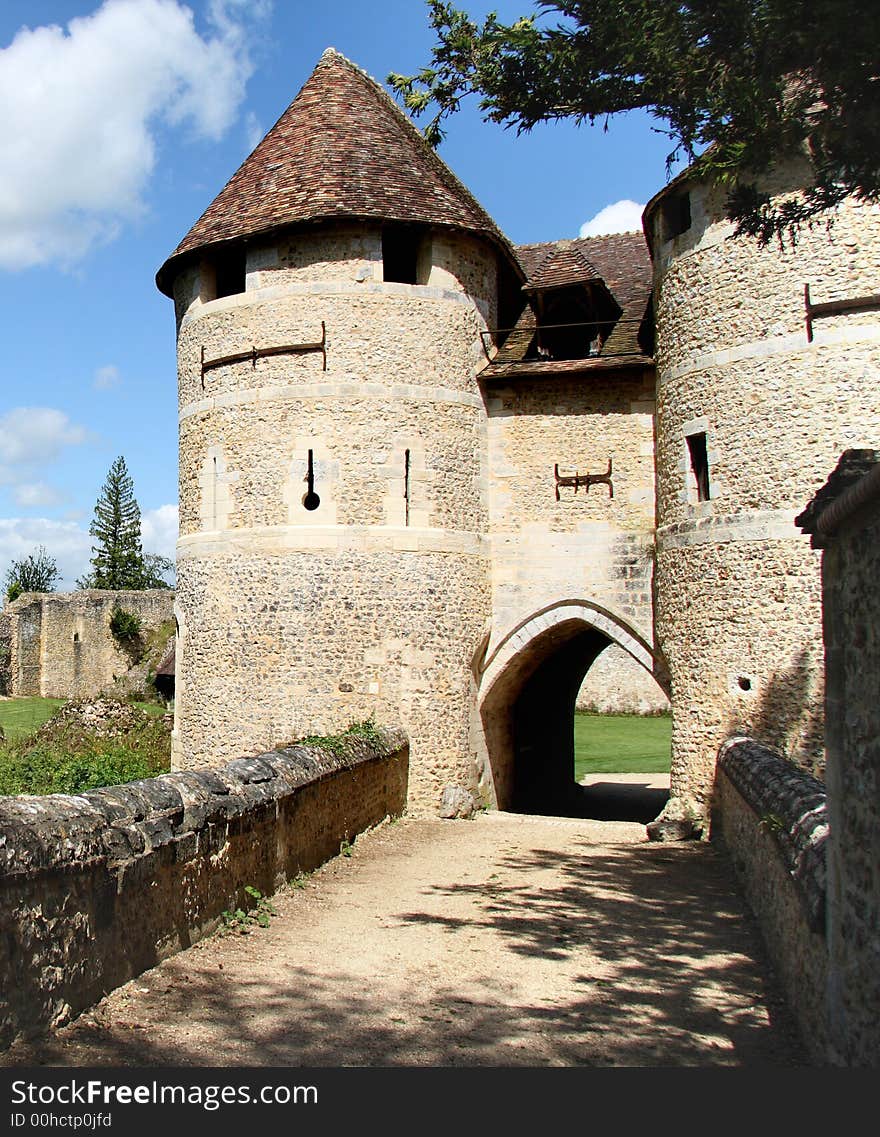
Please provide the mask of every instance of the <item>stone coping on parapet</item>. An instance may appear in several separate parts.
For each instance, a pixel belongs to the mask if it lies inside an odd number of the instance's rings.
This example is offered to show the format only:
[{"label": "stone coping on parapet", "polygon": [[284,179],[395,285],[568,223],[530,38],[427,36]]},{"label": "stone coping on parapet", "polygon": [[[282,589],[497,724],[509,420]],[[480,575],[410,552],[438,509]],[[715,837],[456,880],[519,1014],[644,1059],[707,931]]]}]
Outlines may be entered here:
[{"label": "stone coping on parapet", "polygon": [[804,331],[737,344],[733,347],[697,354],[674,366],[668,367],[659,362],[657,369],[657,384],[658,390],[677,380],[689,377],[697,373],[748,360],[773,358],[779,356],[790,358],[795,355],[816,355],[826,348],[842,346],[849,347],[859,344],[880,344],[880,328],[874,324],[862,324],[840,329],[815,329],[813,342],[808,342]]},{"label": "stone coping on parapet", "polygon": [[286,554],[292,552],[364,553],[369,552],[413,552],[480,557],[487,558],[489,554],[487,538],[483,534],[468,531],[397,526],[311,525],[278,525],[206,531],[181,536],[178,540],[177,553],[179,560],[195,557]]},{"label": "stone coping on parapet", "polygon": [[183,406],[179,412],[179,421],[217,409],[265,403],[294,402],[310,399],[334,398],[347,399],[368,399],[377,401],[458,405],[484,411],[484,403],[480,395],[447,387],[398,384],[386,385],[350,378],[322,381],[308,383],[258,386],[223,392],[194,401]]},{"label": "stone coping on parapet", "polygon": [[801,535],[795,527],[795,510],[769,510],[704,516],[660,527],[657,531],[657,548],[659,552],[702,544],[717,544],[739,542],[800,539]]},{"label": "stone coping on parapet", "polygon": [[384,730],[365,724],[334,737],[293,744],[210,768],[168,774],[76,795],[0,797],[0,1048],[14,1040],[60,1024],[165,957],[210,933],[231,912],[329,859],[361,832],[405,811],[409,755],[407,737],[400,729]]},{"label": "stone coping on parapet", "polygon": [[21,795],[0,798],[0,879],[38,871],[63,871],[98,858],[113,866],[219,821],[231,822],[253,807],[286,796],[302,786],[329,777],[340,771],[405,749],[409,744],[404,731],[398,729],[376,730],[370,738],[340,736],[345,745],[294,745],[231,761],[220,767],[176,772],[79,794]]},{"label": "stone coping on parapet", "polygon": [[826,789],[823,783],[755,740],[743,736],[726,740],[719,752],[719,768],[755,813],[759,823],[774,839],[786,868],[800,895],[811,931],[824,931],[827,880],[825,850],[829,832]]},{"label": "stone coping on parapet", "polygon": [[835,469],[795,522],[805,533],[810,535],[813,548],[823,548],[835,531],[866,506],[880,502],[880,450],[866,449],[850,449],[843,453]]},{"label": "stone coping on parapet", "polygon": [[272,302],[295,296],[355,296],[396,297],[456,304],[479,312],[484,321],[488,321],[489,310],[487,302],[468,293],[433,285],[408,284],[392,282],[326,280],[294,282],[251,288],[244,292],[204,302],[188,310],[181,323],[182,328],[206,315],[215,314],[260,303]]}]

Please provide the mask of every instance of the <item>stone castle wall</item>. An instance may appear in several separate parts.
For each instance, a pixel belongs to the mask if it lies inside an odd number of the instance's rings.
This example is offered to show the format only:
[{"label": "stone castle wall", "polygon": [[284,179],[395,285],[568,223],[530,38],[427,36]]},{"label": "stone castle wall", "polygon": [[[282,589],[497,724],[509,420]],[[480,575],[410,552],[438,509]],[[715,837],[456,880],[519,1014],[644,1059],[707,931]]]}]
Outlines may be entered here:
[{"label": "stone castle wall", "polygon": [[[428,241],[442,263],[428,268],[426,285],[381,282],[379,228],[351,226],[328,235],[320,230],[285,238],[279,249],[250,250],[245,293],[205,302],[198,277],[186,273],[177,282],[181,446],[177,610],[180,624],[174,762],[188,766],[341,728],[368,715],[402,723],[412,739],[412,799],[434,809],[447,782],[472,788],[477,778],[471,737],[473,708],[471,661],[489,614],[488,558],[482,537],[487,521],[484,409],[475,374],[483,354],[480,335],[493,311],[495,253],[469,238]],[[201,371],[201,361],[248,349],[317,341],[326,326],[326,370],[321,352],[280,355]],[[469,295],[475,280],[493,296]]]},{"label": "stone castle wall", "polygon": [[[671,671],[674,709],[672,795],[705,814],[711,796],[717,747],[728,734],[747,733],[779,749],[806,769],[822,775],[822,675],[819,558],[794,525],[794,515],[820,484],[842,448],[872,444],[880,431],[875,379],[880,358],[880,323],[872,310],[815,321],[812,344],[805,330],[804,284],[811,281],[813,302],[871,294],[880,271],[880,210],[847,204],[829,229],[818,226],[802,233],[796,246],[757,248],[752,240],[732,237],[732,227],[723,217],[723,195],[684,181],[676,189],[690,194],[692,224],[684,233],[665,241],[662,208],[652,213],[658,334],[656,635]],[[687,439],[704,436],[710,487],[709,499],[701,501]]]},{"label": "stone castle wall", "polygon": [[132,664],[132,658],[115,640],[110,629],[111,615],[117,606],[138,616],[145,631],[172,620],[174,593],[167,590],[121,591],[83,590],[71,593],[27,593],[8,605],[5,611],[9,624],[9,695],[73,698],[93,695],[110,686],[116,677],[128,671]]},{"label": "stone castle wall", "polygon": [[[652,370],[635,368],[602,374],[595,372],[566,377],[519,378],[505,384],[494,383],[486,392],[488,415],[490,542],[492,553],[492,629],[488,653],[521,623],[552,604],[585,598],[615,613],[650,643],[653,637],[654,421],[654,383]],[[669,703],[652,675],[624,649],[611,643],[588,670],[577,704],[588,709],[641,713],[663,710]],[[613,497],[607,485],[597,484],[587,491],[561,487],[556,501],[555,464],[561,474],[604,473],[611,458]]]},{"label": "stone castle wall", "polygon": [[649,715],[670,713],[669,700],[653,676],[623,648],[611,642],[600,654],[588,671],[579,690],[576,702],[577,709],[602,714],[630,714]]},{"label": "stone castle wall", "polygon": [[847,1066],[876,1066],[880,1060],[880,946],[876,932],[880,924],[880,703],[877,698],[880,663],[880,453],[875,448],[872,468],[847,487],[847,478],[837,479],[841,471],[848,473],[847,454],[818,500],[818,520],[808,528],[822,553],[827,719],[827,778],[831,831],[829,843],[829,1023],[833,1061]]},{"label": "stone castle wall", "polygon": [[[492,646],[512,628],[551,603],[584,597],[611,608],[649,640],[652,632],[651,582],[653,571],[654,482],[653,467],[653,373],[636,369],[595,376],[523,378],[488,390],[489,534],[492,553]],[[558,463],[560,475],[604,471],[612,458],[613,497],[607,485],[594,485],[588,490],[561,486],[557,502],[554,466]]]},{"label": "stone castle wall", "polygon": [[50,1027],[59,1026],[113,989],[216,929],[224,911],[252,907],[244,888],[255,887],[267,896],[301,872],[311,871],[370,826],[401,813],[406,801],[407,745],[400,731],[382,731],[371,739],[347,739],[343,753],[315,745],[233,761],[225,766],[160,777],[78,795],[0,798],[0,826],[5,836],[0,851],[0,1047]]}]

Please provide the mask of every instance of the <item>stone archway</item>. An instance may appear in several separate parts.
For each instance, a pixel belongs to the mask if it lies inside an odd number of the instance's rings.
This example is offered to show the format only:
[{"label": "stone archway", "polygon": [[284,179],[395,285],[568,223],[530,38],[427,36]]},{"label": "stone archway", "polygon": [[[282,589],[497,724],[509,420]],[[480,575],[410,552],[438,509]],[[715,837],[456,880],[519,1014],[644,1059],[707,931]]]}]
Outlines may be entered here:
[{"label": "stone archway", "polygon": [[508,632],[485,659],[480,672],[479,705],[495,801],[499,808],[541,813],[569,813],[575,811],[577,791],[573,778],[573,722],[576,698],[584,676],[600,652],[612,642],[620,646],[649,672],[668,695],[668,675],[661,659],[644,637],[624,619],[608,609],[588,600],[564,600],[540,610]]}]

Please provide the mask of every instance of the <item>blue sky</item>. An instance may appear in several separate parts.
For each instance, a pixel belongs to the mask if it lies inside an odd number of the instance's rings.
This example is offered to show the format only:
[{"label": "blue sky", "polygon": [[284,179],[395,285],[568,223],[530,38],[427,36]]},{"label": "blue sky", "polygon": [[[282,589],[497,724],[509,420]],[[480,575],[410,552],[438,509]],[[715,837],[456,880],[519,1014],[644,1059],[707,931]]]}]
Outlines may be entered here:
[{"label": "blue sky", "polygon": [[[89,568],[91,512],[114,457],[125,456],[142,512],[145,550],[173,556],[177,498],[176,371],[172,304],[154,288],[155,271],[261,137],[292,101],[326,47],[332,45],[382,82],[390,71],[414,72],[429,61],[432,37],[423,0],[338,0],[326,5],[300,0],[3,0],[0,13],[0,294],[3,314],[2,397],[0,404],[0,572],[42,543],[57,560],[67,589]],[[665,183],[668,141],[645,115],[613,119],[608,130],[552,123],[525,136],[482,121],[475,105],[451,120],[440,154],[516,244],[574,236],[606,207],[627,200],[642,204]],[[531,11],[529,0],[462,3],[475,17],[494,9],[506,20]],[[627,228],[633,212],[616,210]]]}]

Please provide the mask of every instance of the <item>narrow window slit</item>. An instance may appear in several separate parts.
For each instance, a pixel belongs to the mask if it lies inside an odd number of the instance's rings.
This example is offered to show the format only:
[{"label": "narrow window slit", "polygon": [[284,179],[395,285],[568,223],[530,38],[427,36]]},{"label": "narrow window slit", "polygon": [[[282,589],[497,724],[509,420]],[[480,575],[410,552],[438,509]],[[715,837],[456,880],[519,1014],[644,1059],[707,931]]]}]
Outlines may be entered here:
[{"label": "narrow window slit", "polygon": [[697,500],[701,502],[710,500],[709,468],[706,433],[702,432],[690,435],[686,438],[691,468],[695,480]]},{"label": "narrow window slit", "polygon": [[211,504],[212,523],[211,526],[212,530],[216,530],[218,526],[218,506],[217,502],[218,492],[218,469],[217,458],[215,454],[212,459],[213,463],[212,497]]},{"label": "narrow window slit", "polygon": [[314,485],[314,467],[313,450],[309,448],[308,455],[308,463],[305,481],[307,482],[307,491],[302,500],[303,507],[309,511],[313,511],[317,509],[320,504],[320,496],[315,492]]},{"label": "narrow window slit", "polygon": [[404,483],[405,517],[405,526],[409,526],[410,520],[410,466],[411,458],[409,449],[405,449]]}]

